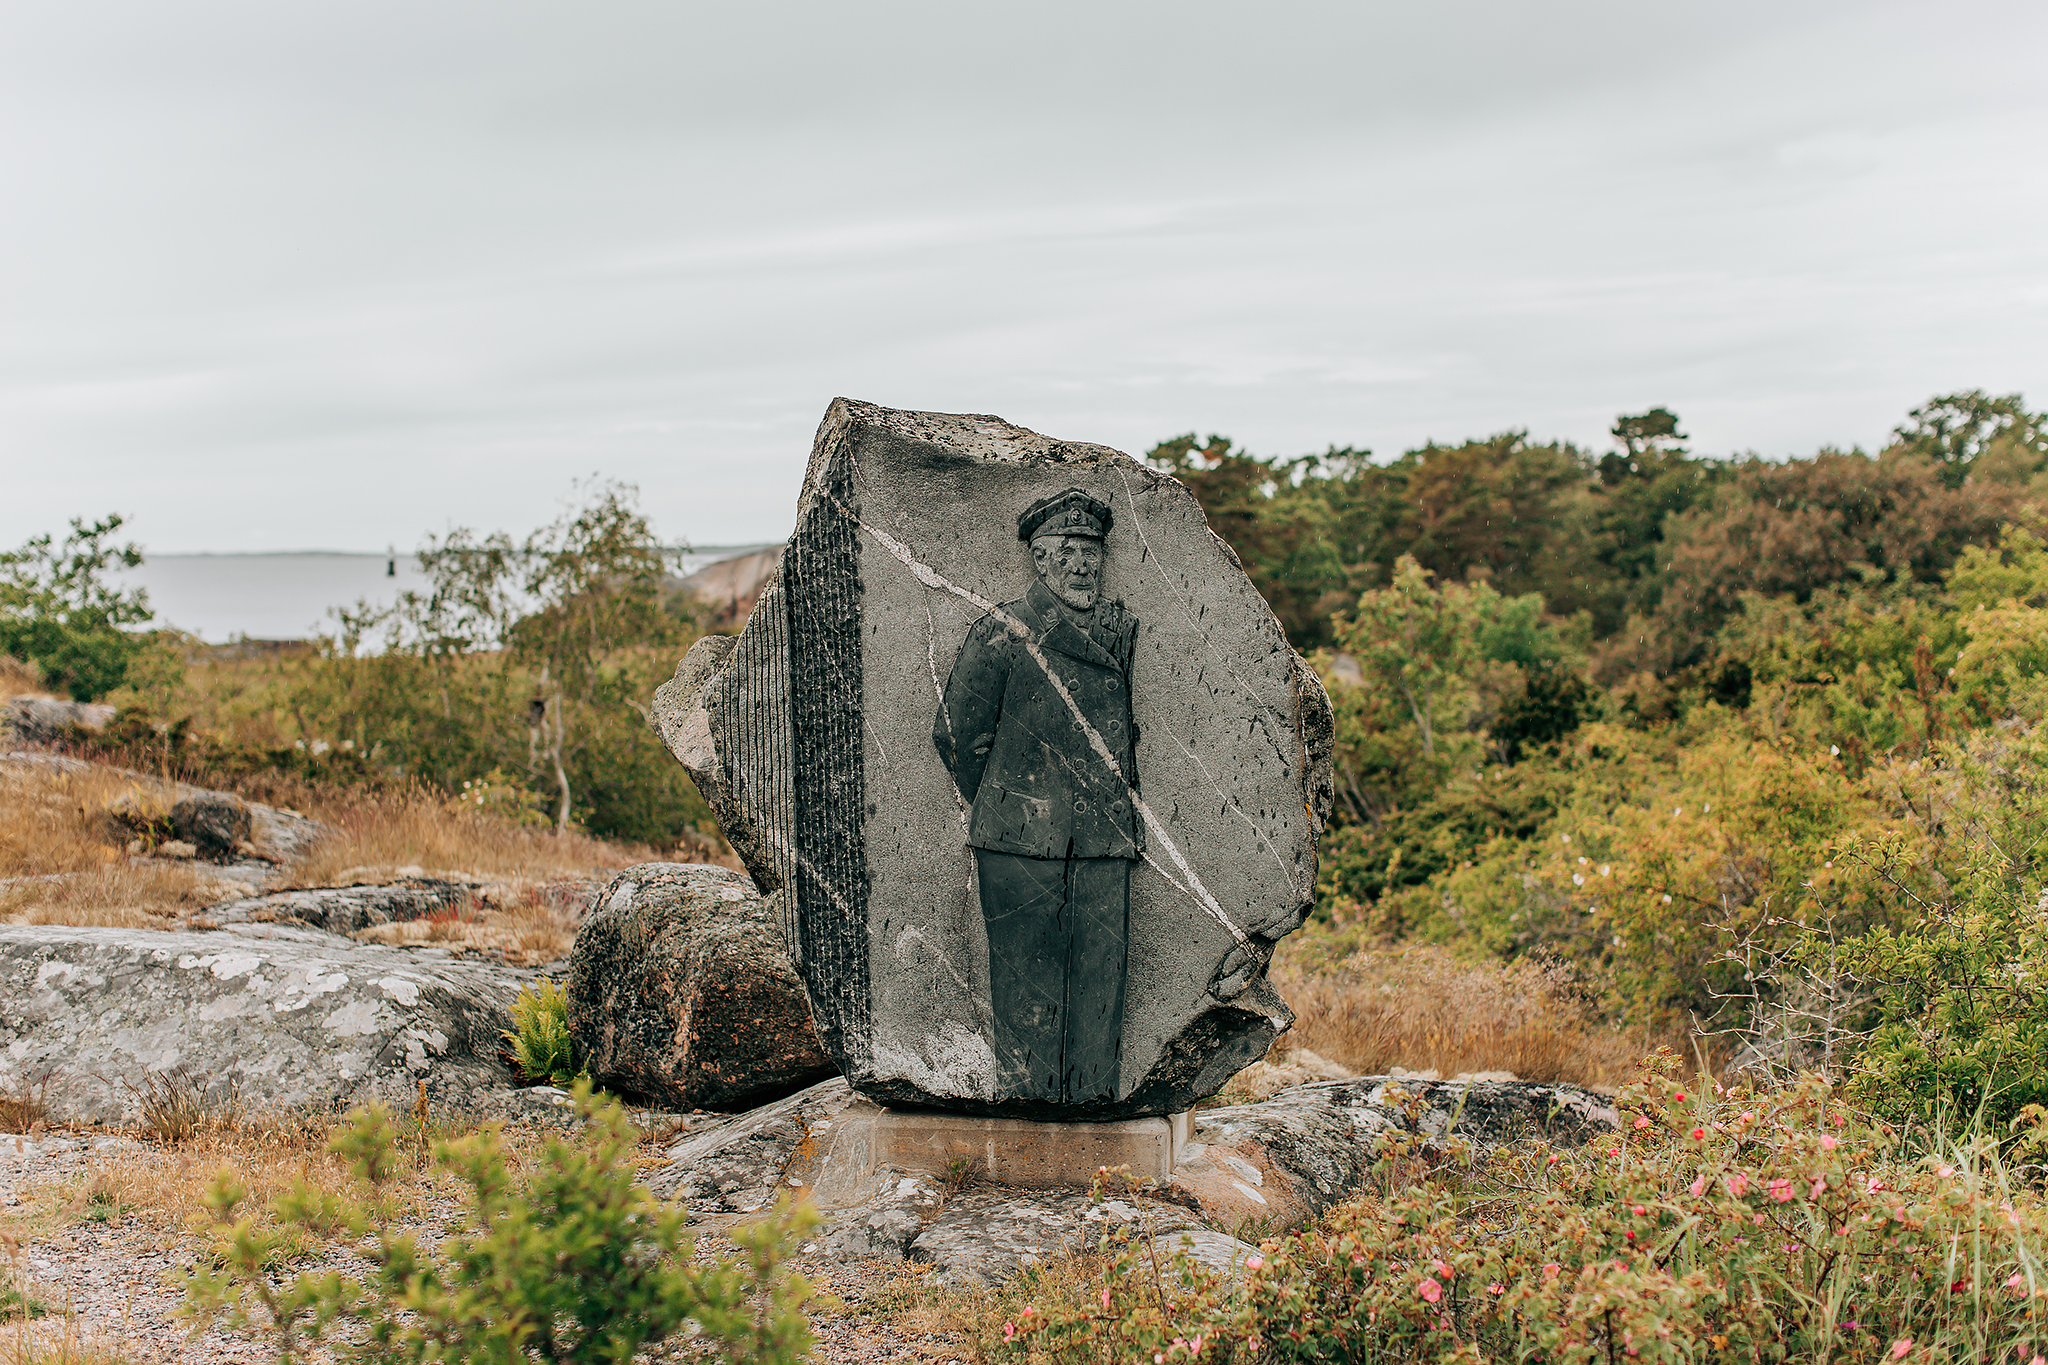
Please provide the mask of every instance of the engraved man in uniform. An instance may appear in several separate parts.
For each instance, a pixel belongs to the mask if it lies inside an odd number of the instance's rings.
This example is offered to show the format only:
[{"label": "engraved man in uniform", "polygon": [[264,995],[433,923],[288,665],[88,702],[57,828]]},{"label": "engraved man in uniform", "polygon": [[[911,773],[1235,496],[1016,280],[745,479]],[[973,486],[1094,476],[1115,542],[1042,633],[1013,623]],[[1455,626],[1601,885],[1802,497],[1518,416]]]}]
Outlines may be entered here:
[{"label": "engraved man in uniform", "polygon": [[967,841],[976,858],[980,902],[987,929],[999,1097],[1078,1103],[1117,1097],[1131,868],[1144,846],[1136,812],[1131,670],[1138,623],[1119,602],[1099,600],[1112,508],[1075,487],[1029,506],[1018,519],[1018,537],[1028,544],[1037,576],[1021,598],[1003,604],[973,625],[954,663],[934,729],[935,744],[971,811]]}]

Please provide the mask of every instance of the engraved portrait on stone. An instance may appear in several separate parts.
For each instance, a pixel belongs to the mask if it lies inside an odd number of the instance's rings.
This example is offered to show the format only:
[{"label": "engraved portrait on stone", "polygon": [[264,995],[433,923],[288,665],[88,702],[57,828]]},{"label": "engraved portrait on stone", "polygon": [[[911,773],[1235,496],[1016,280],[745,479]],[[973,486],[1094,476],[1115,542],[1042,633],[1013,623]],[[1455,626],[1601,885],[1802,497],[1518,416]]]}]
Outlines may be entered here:
[{"label": "engraved portrait on stone", "polygon": [[1022,596],[1002,604],[974,623],[954,662],[934,724],[933,741],[970,811],[967,834],[986,933],[998,1094],[1009,1098],[1083,1102],[1117,1098],[1129,929],[1130,873],[1144,846],[1133,802],[1138,784],[1131,676],[1139,621],[1118,601],[1102,600],[1105,540],[1114,516],[1111,507],[1076,487],[1033,502],[1017,519],[1017,537],[1028,546],[1036,576]]},{"label": "engraved portrait on stone", "polygon": [[1048,1121],[1108,1121],[1176,1113],[1218,1090],[1287,1028],[1292,1016],[1265,973],[1275,945],[1313,906],[1317,842],[1332,799],[1332,711],[1319,683],[1186,485],[1109,446],[1055,439],[988,415],[909,412],[841,398],[820,423],[791,539],[741,635],[700,639],[655,699],[656,725],[696,782],[776,915],[825,1052],[859,1091],[879,1104]]}]

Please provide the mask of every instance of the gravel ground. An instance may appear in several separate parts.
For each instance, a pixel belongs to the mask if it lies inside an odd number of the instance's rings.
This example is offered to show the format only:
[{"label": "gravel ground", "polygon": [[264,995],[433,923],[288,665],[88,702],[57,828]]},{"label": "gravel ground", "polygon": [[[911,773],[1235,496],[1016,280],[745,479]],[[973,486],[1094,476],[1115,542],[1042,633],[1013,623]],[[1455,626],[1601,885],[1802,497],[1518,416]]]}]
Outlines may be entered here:
[{"label": "gravel ground", "polygon": [[[190,1266],[200,1244],[193,1235],[172,1232],[131,1214],[100,1223],[82,1216],[83,1191],[99,1165],[157,1148],[134,1138],[53,1133],[29,1137],[0,1135],[0,1246],[12,1257],[16,1284],[51,1310],[47,1317],[0,1326],[0,1359],[41,1359],[25,1350],[27,1336],[58,1359],[138,1365],[240,1365],[275,1361],[275,1351],[257,1339],[212,1329],[195,1337],[174,1311],[183,1299],[173,1277]],[[815,1360],[833,1365],[881,1365],[885,1362],[953,1362],[966,1365],[970,1355],[963,1339],[875,1301],[903,1302],[903,1292],[890,1292],[907,1273],[901,1266],[831,1264],[811,1255],[798,1257],[794,1267],[840,1303],[813,1314]],[[708,1253],[730,1249],[717,1222],[700,1224],[700,1248]],[[451,1193],[439,1213],[458,1214],[457,1200]]]}]

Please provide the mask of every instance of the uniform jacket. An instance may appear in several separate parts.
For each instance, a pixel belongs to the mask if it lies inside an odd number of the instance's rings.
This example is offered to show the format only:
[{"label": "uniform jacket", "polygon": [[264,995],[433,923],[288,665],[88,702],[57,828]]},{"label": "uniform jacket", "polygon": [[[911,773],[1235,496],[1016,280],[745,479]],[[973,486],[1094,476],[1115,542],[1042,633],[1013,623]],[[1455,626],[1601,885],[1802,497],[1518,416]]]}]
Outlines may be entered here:
[{"label": "uniform jacket", "polygon": [[[1025,595],[974,624],[956,659],[934,727],[935,744],[971,810],[968,844],[972,847],[1036,858],[1138,858],[1143,840],[1130,797],[1137,786],[1130,680],[1138,621],[1117,602],[1097,602],[1086,630],[1074,623],[1042,581],[1034,581]],[[1004,616],[1017,620],[1122,770],[1122,777],[1099,757],[1065,700]]]}]

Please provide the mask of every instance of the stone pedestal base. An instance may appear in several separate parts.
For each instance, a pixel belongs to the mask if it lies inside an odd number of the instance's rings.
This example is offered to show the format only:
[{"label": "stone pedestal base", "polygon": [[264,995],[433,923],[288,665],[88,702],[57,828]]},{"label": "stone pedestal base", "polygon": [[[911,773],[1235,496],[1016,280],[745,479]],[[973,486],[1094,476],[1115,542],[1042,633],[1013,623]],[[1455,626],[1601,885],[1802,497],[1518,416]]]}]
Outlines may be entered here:
[{"label": "stone pedestal base", "polygon": [[1100,1168],[1126,1167],[1134,1179],[1168,1182],[1188,1131],[1188,1114],[1094,1123],[1060,1123],[883,1109],[875,1118],[870,1141],[873,1165],[945,1178],[961,1171],[968,1177],[1017,1188],[1088,1188]]},{"label": "stone pedestal base", "polygon": [[857,1099],[828,1122],[814,1126],[811,1138],[791,1164],[788,1184],[826,1208],[842,1207],[869,1197],[882,1172],[929,1176],[943,1183],[960,1177],[1024,1189],[1088,1189],[1101,1167],[1126,1167],[1133,1179],[1167,1184],[1190,1137],[1189,1115],[1089,1123],[1053,1123],[888,1109]]}]

